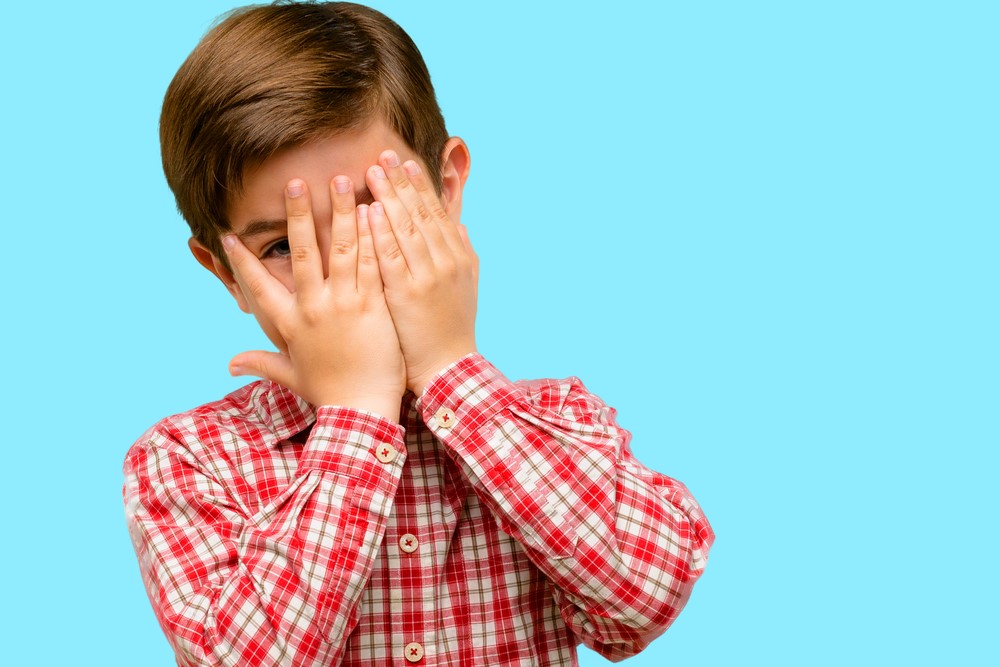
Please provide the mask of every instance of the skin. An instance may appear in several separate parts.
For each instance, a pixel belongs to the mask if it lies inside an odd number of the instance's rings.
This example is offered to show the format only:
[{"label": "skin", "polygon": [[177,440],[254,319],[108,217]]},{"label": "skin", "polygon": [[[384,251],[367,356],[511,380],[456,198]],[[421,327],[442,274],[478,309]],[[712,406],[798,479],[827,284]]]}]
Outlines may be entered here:
[{"label": "skin", "polygon": [[282,384],[314,405],[335,405],[369,410],[396,422],[403,392],[408,389],[420,396],[435,374],[461,357],[476,351],[474,332],[479,264],[460,219],[463,189],[469,172],[469,152],[461,138],[450,138],[441,153],[442,192],[435,193],[425,165],[396,133],[379,119],[364,128],[281,151],[245,175],[244,192],[227,207],[232,232],[222,238],[232,271],[195,239],[188,241],[195,258],[223,282],[243,312],[252,313],[278,352],[248,351],[235,356],[229,365],[232,375],[256,375]]}]

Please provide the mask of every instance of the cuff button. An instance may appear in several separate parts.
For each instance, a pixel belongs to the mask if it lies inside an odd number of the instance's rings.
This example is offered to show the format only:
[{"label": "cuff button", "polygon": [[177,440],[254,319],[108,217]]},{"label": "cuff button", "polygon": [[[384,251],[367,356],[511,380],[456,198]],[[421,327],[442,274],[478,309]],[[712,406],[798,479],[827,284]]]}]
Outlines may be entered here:
[{"label": "cuff button", "polygon": [[450,430],[455,424],[456,420],[454,412],[447,408],[441,407],[435,414],[435,420],[438,427],[443,429]]},{"label": "cuff button", "polygon": [[392,445],[386,444],[378,445],[375,451],[376,458],[383,463],[391,463],[397,457],[397,450]]}]

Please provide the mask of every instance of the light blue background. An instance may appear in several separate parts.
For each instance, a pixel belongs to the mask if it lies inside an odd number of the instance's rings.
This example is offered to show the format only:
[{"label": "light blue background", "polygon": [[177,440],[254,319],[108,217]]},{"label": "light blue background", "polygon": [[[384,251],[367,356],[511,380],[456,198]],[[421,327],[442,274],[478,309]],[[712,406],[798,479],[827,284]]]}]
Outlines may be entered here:
[{"label": "light blue background", "polygon": [[[997,660],[997,535],[998,221],[998,10],[995,2],[803,2],[374,3],[409,30],[428,61],[450,129],[468,140],[474,159],[464,218],[482,259],[479,348],[511,378],[577,375],[618,410],[642,461],[685,482],[703,505],[719,537],[706,574],[674,628],[629,665],[976,665]],[[129,445],[158,418],[220,396],[241,383],[225,373],[232,354],[266,344],[253,323],[187,254],[186,233],[160,171],[156,129],[161,96],[177,67],[227,2],[14,4],[2,19],[4,308],[2,543],[4,665],[170,665],[173,661],[143,591],[122,516],[120,464]],[[584,650],[583,665],[605,664]]]}]

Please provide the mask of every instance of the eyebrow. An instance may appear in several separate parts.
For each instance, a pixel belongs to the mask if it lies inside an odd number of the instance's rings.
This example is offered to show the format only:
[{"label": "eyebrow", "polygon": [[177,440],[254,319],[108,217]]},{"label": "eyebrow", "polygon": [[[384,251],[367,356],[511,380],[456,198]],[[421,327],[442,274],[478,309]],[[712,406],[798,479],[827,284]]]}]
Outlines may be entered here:
[{"label": "eyebrow", "polygon": [[249,238],[272,232],[278,229],[283,228],[287,225],[287,221],[283,219],[276,219],[272,220],[264,219],[256,219],[247,224],[244,228],[235,234],[245,243]]},{"label": "eyebrow", "polygon": [[[287,220],[283,218],[279,219],[255,219],[251,221],[235,234],[244,242],[253,237],[274,232],[287,227]],[[367,204],[372,204],[375,200],[368,187],[365,185],[355,191],[354,196],[356,205]]]}]

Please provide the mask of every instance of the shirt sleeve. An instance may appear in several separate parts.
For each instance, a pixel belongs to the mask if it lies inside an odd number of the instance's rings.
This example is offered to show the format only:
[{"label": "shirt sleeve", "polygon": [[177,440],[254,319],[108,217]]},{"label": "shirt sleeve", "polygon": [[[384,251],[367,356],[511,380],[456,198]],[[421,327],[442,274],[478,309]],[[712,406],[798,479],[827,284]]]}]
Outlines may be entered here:
[{"label": "shirt sleeve", "polygon": [[405,459],[402,427],[367,412],[322,406],[302,453],[294,479],[272,503],[254,510],[244,507],[231,479],[221,478],[218,467],[195,456],[194,435],[154,429],[131,449],[124,466],[126,518],[151,604],[181,666],[340,665],[348,635],[357,622],[357,607],[382,539]]},{"label": "shirt sleeve", "polygon": [[629,450],[630,433],[616,425],[615,411],[587,391],[578,379],[512,383],[479,355],[469,355],[443,371],[428,386],[419,403],[424,420],[460,466],[505,533],[516,539],[553,584],[553,595],[569,628],[589,647],[612,661],[635,655],[666,630],[685,605],[694,584],[703,571],[714,534],[701,509],[682,483],[643,467]]}]

